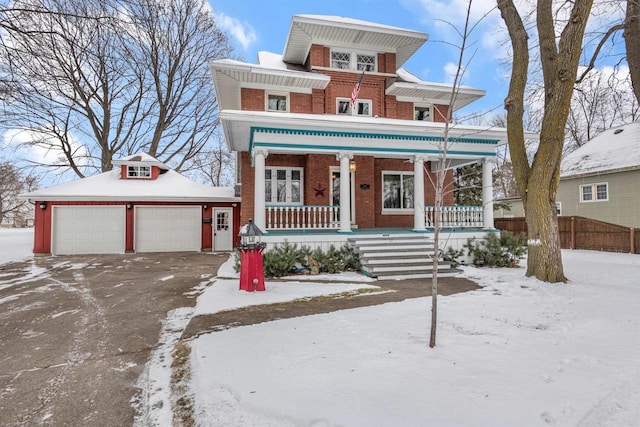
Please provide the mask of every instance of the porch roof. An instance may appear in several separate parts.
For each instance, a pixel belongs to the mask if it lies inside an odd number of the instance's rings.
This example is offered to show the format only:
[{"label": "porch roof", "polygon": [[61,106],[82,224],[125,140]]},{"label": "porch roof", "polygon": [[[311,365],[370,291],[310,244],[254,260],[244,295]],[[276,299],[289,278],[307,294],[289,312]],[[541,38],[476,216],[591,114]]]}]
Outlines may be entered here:
[{"label": "porch roof", "polygon": [[[440,154],[445,127],[444,123],[391,119],[371,117],[356,117],[348,116],[224,110],[219,114],[230,151],[250,151],[254,148],[263,147],[274,153],[335,153],[339,151],[349,151],[357,155],[406,158],[414,154],[435,155]],[[495,146],[507,142],[506,129],[484,126],[452,125],[449,130],[450,145],[448,149],[448,158],[478,158],[495,156]],[[537,139],[537,134],[529,133],[525,137]]]}]

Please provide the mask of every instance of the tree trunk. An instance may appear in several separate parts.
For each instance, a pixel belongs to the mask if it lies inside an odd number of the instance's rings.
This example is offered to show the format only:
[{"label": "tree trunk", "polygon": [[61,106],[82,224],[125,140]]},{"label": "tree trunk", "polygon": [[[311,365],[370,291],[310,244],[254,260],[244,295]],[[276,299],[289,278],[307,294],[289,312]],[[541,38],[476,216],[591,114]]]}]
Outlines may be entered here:
[{"label": "tree trunk", "polygon": [[624,34],[626,50],[633,90],[637,100],[640,102],[640,0],[627,0],[626,17],[624,27]]},{"label": "tree trunk", "polygon": [[528,238],[527,277],[533,276],[541,280],[553,283],[566,281],[563,270],[561,254],[561,249],[554,196],[550,195],[548,189],[541,185],[532,185],[533,194],[529,194],[525,208],[528,231]]}]

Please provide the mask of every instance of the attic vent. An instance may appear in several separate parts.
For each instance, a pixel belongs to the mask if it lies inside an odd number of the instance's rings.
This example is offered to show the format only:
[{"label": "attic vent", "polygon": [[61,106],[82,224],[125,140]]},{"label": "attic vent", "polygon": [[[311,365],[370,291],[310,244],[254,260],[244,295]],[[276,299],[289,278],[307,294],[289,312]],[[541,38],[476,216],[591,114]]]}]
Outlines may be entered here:
[{"label": "attic vent", "polygon": [[142,159],[140,155],[136,155],[138,156],[135,156],[131,158],[130,157],[130,161],[141,161]]},{"label": "attic vent", "polygon": [[624,129],[616,129],[614,132],[615,135],[622,133]]}]

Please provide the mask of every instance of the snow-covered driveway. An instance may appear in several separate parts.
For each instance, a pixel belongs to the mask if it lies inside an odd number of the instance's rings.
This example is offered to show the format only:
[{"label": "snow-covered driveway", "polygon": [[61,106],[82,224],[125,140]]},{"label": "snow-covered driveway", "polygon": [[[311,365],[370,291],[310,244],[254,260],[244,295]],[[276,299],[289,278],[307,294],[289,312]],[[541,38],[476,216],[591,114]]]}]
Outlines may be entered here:
[{"label": "snow-covered driveway", "polygon": [[0,265],[0,425],[131,425],[135,416],[130,399],[139,399],[138,380],[153,348],[157,345],[160,329],[168,311],[181,307],[189,307],[195,304],[193,288],[208,281],[227,257],[201,253],[188,254],[118,255],[31,258],[25,261]]}]

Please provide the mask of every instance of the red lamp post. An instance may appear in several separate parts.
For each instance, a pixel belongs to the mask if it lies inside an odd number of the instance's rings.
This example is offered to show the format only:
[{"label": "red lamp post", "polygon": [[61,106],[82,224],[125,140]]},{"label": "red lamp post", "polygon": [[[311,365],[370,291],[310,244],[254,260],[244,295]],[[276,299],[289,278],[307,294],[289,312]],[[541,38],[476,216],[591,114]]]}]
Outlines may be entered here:
[{"label": "red lamp post", "polygon": [[241,252],[240,275],[240,284],[239,289],[251,292],[256,291],[265,291],[264,272],[262,254],[267,244],[260,241],[263,232],[253,223],[252,219],[249,219],[248,223],[242,227],[239,234],[241,241],[236,247]]}]

